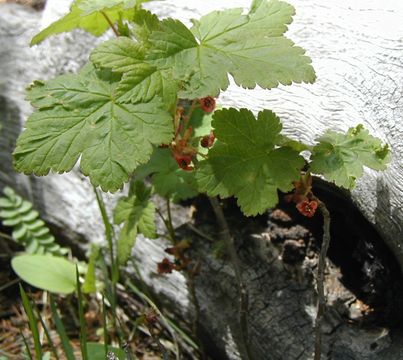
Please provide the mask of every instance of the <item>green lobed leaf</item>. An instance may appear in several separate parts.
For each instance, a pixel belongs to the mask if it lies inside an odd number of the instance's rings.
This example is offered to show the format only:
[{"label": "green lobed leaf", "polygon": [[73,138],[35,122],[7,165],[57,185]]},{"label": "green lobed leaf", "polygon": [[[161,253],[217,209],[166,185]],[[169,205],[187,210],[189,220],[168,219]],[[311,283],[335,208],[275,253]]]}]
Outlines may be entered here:
[{"label": "green lobed leaf", "polygon": [[70,31],[74,29],[82,29],[96,36],[102,35],[110,26],[106,18],[106,17],[113,23],[122,18],[127,19],[133,17],[136,8],[131,5],[136,1],[132,0],[75,0],[71,6],[70,12],[60,19],[50,25],[36,35],[34,37],[31,41],[31,46],[39,43],[48,37],[52,35]]},{"label": "green lobed leaf", "polygon": [[134,41],[126,37],[121,37],[104,42],[95,48],[91,54],[90,58],[93,63],[99,66],[112,69],[113,71],[121,73],[133,70],[138,65],[144,62],[145,50],[140,43]]},{"label": "green lobed leaf", "polygon": [[143,63],[134,70],[124,74],[118,88],[119,101],[123,103],[131,102],[148,101],[159,95],[167,109],[170,109],[176,102],[177,98],[178,84],[174,79],[170,70],[161,70],[145,63]]},{"label": "green lobed leaf", "polygon": [[56,293],[67,294],[72,292],[76,289],[75,270],[75,265],[64,258],[49,255],[29,254],[13,257],[11,264],[14,270],[21,279],[31,285],[41,289]]},{"label": "green lobed leaf", "polygon": [[117,95],[122,103],[132,102],[149,101],[157,96],[161,97],[169,109],[176,101],[178,87],[177,83],[173,78],[170,70],[161,70],[156,67],[145,62],[145,55],[146,51],[143,45],[126,37],[119,37],[119,38],[107,41],[95,48],[90,57],[91,61],[98,67],[107,68],[118,73],[123,73],[122,79],[117,89]]},{"label": "green lobed leaf", "polygon": [[194,21],[194,25],[190,31],[180,21],[169,19],[162,21],[158,30],[152,32],[149,40],[153,46],[146,60],[160,68],[173,68],[175,78],[182,80],[185,88],[178,93],[181,98],[189,98],[204,97],[209,95],[216,96],[220,90],[224,90],[229,86],[228,73],[232,75],[238,85],[247,88],[253,88],[258,85],[266,89],[274,88],[280,84],[288,85],[294,82],[313,82],[315,77],[310,58],[304,55],[305,51],[283,35],[291,21],[294,14],[294,8],[285,2],[274,0],[269,1],[255,1],[248,14],[242,15],[242,9],[233,9],[221,11],[215,11],[202,17],[199,21]]},{"label": "green lobed leaf", "polygon": [[136,171],[135,175],[137,179],[141,179],[147,176],[151,175],[151,179],[156,193],[165,198],[169,198],[176,202],[197,196],[198,193],[194,173],[179,168],[177,163],[173,158],[170,149],[164,148],[156,148],[150,160],[147,164],[140,166]]},{"label": "green lobed leaf", "polygon": [[89,14],[94,12],[103,11],[109,8],[112,8],[119,5],[123,9],[131,9],[137,5],[138,0],[81,0],[79,3],[79,7],[85,14]]},{"label": "green lobed leaf", "polygon": [[158,97],[147,103],[121,104],[117,101],[115,93],[119,78],[107,71],[95,71],[93,67],[87,65],[78,75],[65,75],[41,86],[42,96],[48,96],[47,106],[42,107],[39,96],[35,97],[35,104],[39,109],[31,115],[26,124],[26,129],[18,138],[14,156],[14,165],[17,170],[27,174],[46,175],[50,170],[60,173],[70,171],[81,155],[81,168],[83,173],[89,176],[94,187],[100,185],[104,191],[115,191],[121,188],[138,165],[148,161],[153,150],[152,146],[170,141],[172,137],[172,122],[169,113],[163,109]]},{"label": "green lobed leaf", "polygon": [[119,236],[117,248],[118,256],[118,260],[120,264],[125,264],[131,254],[131,251],[134,244],[138,232],[149,238],[156,238],[155,210],[155,206],[150,200],[151,190],[145,186],[143,182],[137,181],[132,186],[131,192],[128,197],[120,199],[114,211],[114,222],[117,224],[124,224]]},{"label": "green lobed leaf", "polygon": [[312,151],[310,168],[312,172],[319,174],[323,174],[326,179],[335,183],[336,185],[350,189],[354,188],[356,180],[362,176],[364,166],[377,170],[385,170],[387,165],[390,161],[390,154],[387,145],[383,145],[379,139],[374,137],[369,134],[368,130],[364,129],[362,125],[358,125],[357,127],[349,129],[346,134],[330,131],[328,131],[316,141],[320,142],[314,147]]},{"label": "green lobed leaf", "polygon": [[124,9],[129,9],[133,8],[140,9],[141,5],[154,0],[81,0],[79,7],[86,13],[91,13],[97,11],[102,11],[106,9],[116,7],[114,6],[119,6]]},{"label": "green lobed leaf", "polygon": [[152,32],[158,30],[160,25],[160,21],[157,16],[148,11],[141,9],[137,10],[132,18],[131,23],[135,38],[140,42],[141,42],[144,47],[149,48],[151,47],[151,43],[149,42],[149,38]]},{"label": "green lobed leaf", "polygon": [[222,197],[235,196],[242,211],[247,215],[255,215],[263,212],[278,202],[277,190],[287,191],[292,188],[292,182],[298,179],[301,169],[304,165],[304,160],[298,152],[289,147],[280,147],[276,146],[282,139],[280,132],[282,128],[279,118],[272,111],[266,110],[259,113],[257,120],[249,110],[245,109],[238,110],[231,108],[215,111],[212,123],[217,140],[213,147],[208,154],[208,159],[200,162],[196,174],[196,178],[200,190],[206,192],[210,196],[220,195]]}]

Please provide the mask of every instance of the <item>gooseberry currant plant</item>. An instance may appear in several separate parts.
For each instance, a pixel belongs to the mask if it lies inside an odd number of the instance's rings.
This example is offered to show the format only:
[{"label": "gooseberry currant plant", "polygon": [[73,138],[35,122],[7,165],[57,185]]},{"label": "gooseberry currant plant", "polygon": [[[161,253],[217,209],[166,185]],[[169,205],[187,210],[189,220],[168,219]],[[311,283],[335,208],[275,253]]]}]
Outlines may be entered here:
[{"label": "gooseberry currant plant", "polygon": [[[69,172],[79,160],[82,173],[88,177],[93,185],[105,191],[116,192],[127,182],[134,179],[128,196],[120,201],[115,211],[115,222],[123,224],[117,251],[118,263],[126,263],[136,236],[139,232],[151,238],[157,237],[154,219],[157,208],[149,201],[153,193],[174,201],[182,200],[204,193],[213,198],[212,205],[219,203],[213,197],[235,197],[243,213],[248,216],[261,214],[278,203],[278,191],[293,192],[288,197],[304,216],[313,217],[317,209],[327,210],[311,191],[312,174],[317,174],[341,187],[352,189],[366,166],[375,170],[384,170],[389,160],[389,149],[360,125],[342,133],[329,130],[309,145],[281,134],[282,122],[272,110],[262,109],[256,116],[248,109],[225,108],[215,109],[220,93],[228,88],[230,74],[238,86],[250,89],[259,86],[265,90],[294,83],[314,83],[315,75],[310,58],[284,34],[294,15],[294,8],[285,2],[274,0],[253,0],[249,10],[237,9],[214,11],[194,21],[190,29],[177,19],[162,19],[142,8],[143,0],[75,0],[68,15],[54,23],[33,38],[33,45],[54,34],[80,28],[98,36],[111,27],[117,37],[99,44],[91,53],[88,63],[76,74],[63,75],[46,82],[36,81],[28,88],[28,99],[36,110],[29,118],[13,152],[15,169],[26,174],[46,175],[51,171],[59,173]],[[169,250],[181,264],[175,265],[165,259],[158,265],[161,273],[186,268],[183,244]],[[152,187],[142,182],[146,177],[150,179]],[[222,214],[215,208],[219,222]]]}]

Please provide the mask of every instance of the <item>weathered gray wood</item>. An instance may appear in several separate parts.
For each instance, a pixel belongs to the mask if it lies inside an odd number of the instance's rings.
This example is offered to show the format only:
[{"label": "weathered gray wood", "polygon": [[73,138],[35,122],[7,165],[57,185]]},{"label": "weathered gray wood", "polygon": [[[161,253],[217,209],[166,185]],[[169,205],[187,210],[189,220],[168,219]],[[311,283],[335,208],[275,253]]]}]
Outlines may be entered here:
[{"label": "weathered gray wood", "polygon": [[[402,58],[403,42],[403,4],[399,1],[365,1],[289,0],[296,7],[297,13],[288,33],[289,37],[308,50],[318,75],[318,81],[312,85],[295,85],[266,91],[259,90],[247,91],[233,86],[219,99],[227,106],[248,107],[256,111],[267,107],[273,110],[284,119],[286,132],[291,136],[310,142],[328,128],[342,131],[361,122],[374,134],[390,144],[393,152],[393,162],[387,171],[380,175],[368,170],[351,196],[369,220],[374,223],[403,267],[402,233],[403,215],[403,143],[403,62]],[[0,135],[0,188],[7,183],[35,201],[45,218],[60,230],[61,234],[76,241],[104,242],[101,222],[90,184],[78,171],[64,175],[53,175],[44,178],[26,177],[12,172],[10,153],[24,121],[31,109],[24,99],[23,90],[29,82],[37,78],[47,79],[60,73],[77,70],[86,60],[95,39],[80,32],[53,37],[37,47],[27,48],[30,37],[40,28],[50,23],[67,9],[70,0],[49,0],[43,16],[18,6],[5,4],[0,4],[0,121],[3,126]],[[251,332],[256,359],[310,359],[312,350],[311,338],[315,299],[313,276],[306,275],[303,284],[288,279],[281,262],[271,252],[276,249],[269,249],[268,259],[261,256],[259,251],[241,252],[244,275],[251,294]],[[201,244],[195,251],[203,260],[202,272],[197,282],[204,323],[205,332],[218,349],[232,359],[239,358],[237,347],[239,329],[234,321],[237,311],[234,305],[235,293],[232,270],[227,264],[212,257],[207,244]],[[398,360],[403,358],[402,343],[392,341],[386,329],[362,330],[342,324],[335,313],[336,320],[329,318],[325,347],[330,359],[385,359]],[[185,278],[177,272],[169,281],[156,275],[156,263],[164,256],[163,245],[159,242],[139,238],[134,253],[145,281],[159,294],[165,297],[185,317],[193,312],[185,288]],[[210,0],[202,1],[167,0],[146,5],[161,15],[177,17],[189,24],[189,19],[221,7],[248,6],[248,0],[238,0],[220,3]],[[376,341],[378,347],[373,351],[369,346]],[[177,225],[184,221],[183,210]]]}]

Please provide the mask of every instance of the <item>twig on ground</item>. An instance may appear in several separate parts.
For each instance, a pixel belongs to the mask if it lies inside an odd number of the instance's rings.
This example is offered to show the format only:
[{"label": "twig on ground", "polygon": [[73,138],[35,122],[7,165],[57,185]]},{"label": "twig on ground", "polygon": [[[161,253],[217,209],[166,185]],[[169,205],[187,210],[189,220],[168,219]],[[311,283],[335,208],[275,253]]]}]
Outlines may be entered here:
[{"label": "twig on ground", "polygon": [[209,241],[210,242],[214,242],[215,240],[211,237],[206,234],[195,227],[195,226],[188,222],[186,225],[189,229],[201,237]]}]

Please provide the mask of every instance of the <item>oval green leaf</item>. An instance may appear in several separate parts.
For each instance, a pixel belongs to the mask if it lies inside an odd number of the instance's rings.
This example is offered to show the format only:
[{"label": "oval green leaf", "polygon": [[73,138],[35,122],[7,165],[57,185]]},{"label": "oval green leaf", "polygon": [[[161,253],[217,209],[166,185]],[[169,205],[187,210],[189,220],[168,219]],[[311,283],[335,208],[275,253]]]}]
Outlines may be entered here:
[{"label": "oval green leaf", "polygon": [[12,258],[12,267],[19,277],[26,282],[31,285],[41,289],[56,293],[68,294],[74,291],[76,287],[76,281],[75,274],[76,270],[74,264],[63,258],[49,255],[29,254],[25,254]]}]

